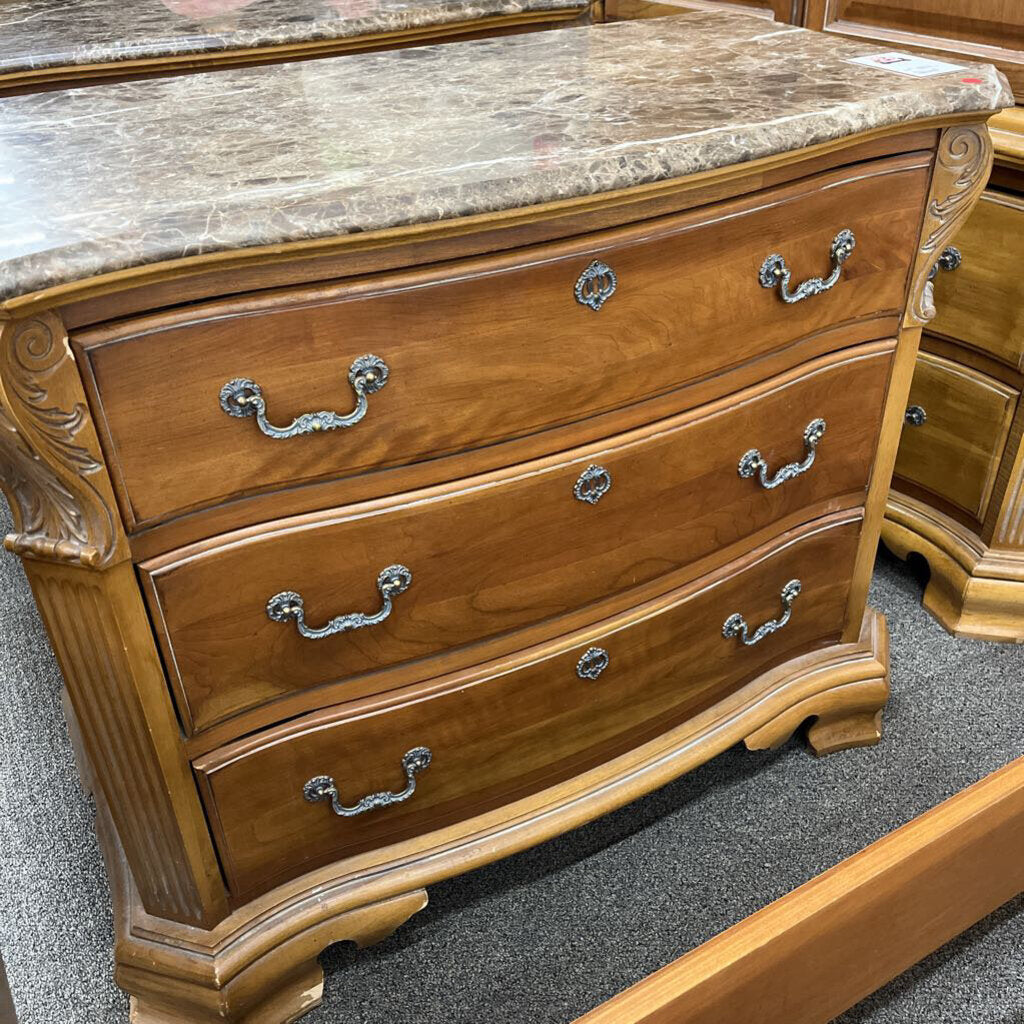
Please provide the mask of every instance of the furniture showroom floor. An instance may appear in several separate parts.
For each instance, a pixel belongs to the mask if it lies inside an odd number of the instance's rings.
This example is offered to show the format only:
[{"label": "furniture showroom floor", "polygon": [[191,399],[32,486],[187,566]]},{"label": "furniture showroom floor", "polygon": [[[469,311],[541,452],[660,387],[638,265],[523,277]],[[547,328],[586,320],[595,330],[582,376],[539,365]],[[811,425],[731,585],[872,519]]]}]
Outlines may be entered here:
[{"label": "furniture showroom floor", "polygon": [[[381,946],[358,953],[342,946],[325,953],[325,1001],[305,1018],[310,1024],[473,1024],[499,1018],[503,1024],[567,1024],[581,1013],[1024,752],[1024,648],[950,638],[920,607],[921,583],[906,566],[881,553],[871,599],[890,618],[893,690],[881,745],[814,760],[795,740],[777,752],[751,753],[737,747],[691,774],[608,817],[521,855],[431,889],[430,905]],[[113,1024],[127,1020],[127,1002],[112,982],[112,926],[106,881],[92,827],[92,807],[78,785],[59,701],[60,677],[18,561],[3,556],[0,572],[0,940],[21,1024]],[[1024,901],[1020,897],[842,1017],[843,1024],[1019,1024],[1024,1021]],[[8,508],[0,502],[0,536],[10,529]]]}]

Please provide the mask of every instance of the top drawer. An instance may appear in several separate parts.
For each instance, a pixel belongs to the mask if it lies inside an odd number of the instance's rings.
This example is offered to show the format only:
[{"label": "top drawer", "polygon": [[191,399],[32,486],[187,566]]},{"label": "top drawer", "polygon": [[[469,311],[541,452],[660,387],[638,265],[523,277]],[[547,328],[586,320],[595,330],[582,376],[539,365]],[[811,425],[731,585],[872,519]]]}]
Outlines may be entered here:
[{"label": "top drawer", "polygon": [[962,254],[962,263],[955,271],[938,275],[935,285],[937,315],[929,330],[967,343],[1016,369],[1024,368],[1024,279],[1020,269],[1024,262],[1024,197],[987,190],[954,242]]},{"label": "top drawer", "polygon": [[[543,431],[635,403],[783,347],[805,334],[901,309],[928,176],[927,157],[910,155],[820,176],[739,200],[566,243],[333,286],[213,304],[79,333],[74,342],[84,365],[128,526],[131,530],[228,499],[328,477],[343,478],[537,434],[536,454],[545,451]],[[854,232],[856,247],[829,289],[797,302],[782,302],[775,278],[763,288],[758,275],[767,256],[780,253],[792,273],[790,292],[805,278],[830,275],[832,240],[843,228]],[[328,416],[302,418],[290,437],[268,436],[254,416],[227,415],[220,396],[226,384],[242,377],[259,387],[269,425],[288,426],[296,417],[326,409],[349,415],[352,427],[327,430]],[[369,352],[384,362],[368,378],[357,361]],[[610,268],[591,282],[578,283],[595,260]],[[243,408],[256,412],[251,384]]]}]

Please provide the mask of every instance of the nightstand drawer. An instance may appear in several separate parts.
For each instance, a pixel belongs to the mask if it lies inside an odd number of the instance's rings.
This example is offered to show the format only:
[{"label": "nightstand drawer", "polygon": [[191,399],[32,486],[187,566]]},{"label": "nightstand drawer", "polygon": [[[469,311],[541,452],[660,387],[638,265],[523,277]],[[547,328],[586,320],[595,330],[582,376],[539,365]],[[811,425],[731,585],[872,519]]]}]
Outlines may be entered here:
[{"label": "nightstand drawer", "polygon": [[919,356],[910,393],[909,407],[893,476],[920,486],[964,510],[979,521],[984,519],[1019,397],[1019,392],[1005,384],[978,371],[924,351]]},{"label": "nightstand drawer", "polygon": [[194,764],[229,883],[236,895],[250,895],[331,860],[415,836],[511,802],[604,763],[700,713],[772,665],[837,639],[842,629],[861,520],[858,511],[813,524],[693,584],[614,619],[503,661],[462,673],[392,699],[330,708],[213,752]]},{"label": "nightstand drawer", "polygon": [[1024,366],[1024,242],[1024,196],[986,190],[961,231],[956,235],[955,245],[962,255],[962,263],[954,272],[939,272],[935,284],[936,315],[930,330],[960,340],[1017,369]]},{"label": "nightstand drawer", "polygon": [[[73,340],[89,378],[126,521],[132,530],[226,500],[324,479],[346,478],[520,439],[516,462],[553,450],[545,432],[627,407],[780,350],[808,334],[901,311],[929,168],[912,154],[813,178],[747,198],[569,242],[411,272],[193,307],[78,333]],[[583,424],[574,445],[603,435]],[[857,244],[852,251],[834,242],[848,233]]]},{"label": "nightstand drawer", "polygon": [[679,585],[671,577],[689,565],[784,520],[800,522],[838,507],[862,504],[876,442],[894,343],[879,342],[820,360],[714,404],[587,449],[426,491],[279,522],[183,549],[141,566],[186,724],[197,731],[240,712],[297,691],[362,677],[353,696],[395,687],[386,670],[404,665],[421,679],[437,672],[428,659],[543,622],[551,635],[566,631],[557,618],[664,578],[664,590]]}]

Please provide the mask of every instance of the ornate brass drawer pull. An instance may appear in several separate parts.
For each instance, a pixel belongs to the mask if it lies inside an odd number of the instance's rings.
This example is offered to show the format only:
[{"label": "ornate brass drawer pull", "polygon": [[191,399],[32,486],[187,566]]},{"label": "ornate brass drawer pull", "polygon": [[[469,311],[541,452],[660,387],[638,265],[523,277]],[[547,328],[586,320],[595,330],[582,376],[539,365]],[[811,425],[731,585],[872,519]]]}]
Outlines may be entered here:
[{"label": "ornate brass drawer pull", "polygon": [[722,633],[725,638],[739,637],[744,645],[749,646],[755,645],[768,636],[783,628],[791,618],[793,603],[801,590],[801,583],[799,579],[793,579],[788,582],[781,591],[781,600],[784,614],[778,619],[770,620],[756,629],[752,636],[748,635],[748,626],[743,616],[738,613],[731,615],[724,623]]},{"label": "ornate brass drawer pull", "polygon": [[378,574],[377,584],[383,603],[379,611],[370,615],[358,612],[339,615],[322,627],[310,628],[305,623],[303,598],[297,592],[282,592],[275,595],[267,602],[266,611],[269,618],[278,622],[295,621],[299,634],[308,639],[321,639],[340,633],[378,624],[388,618],[392,610],[392,599],[406,590],[412,582],[412,572],[403,565],[397,564],[387,567]]},{"label": "ornate brass drawer pull", "polygon": [[919,427],[923,425],[927,422],[927,414],[924,408],[918,405],[912,405],[905,411],[905,423],[910,426]]},{"label": "ornate brass drawer pull", "polygon": [[430,765],[432,758],[432,751],[426,747],[416,747],[405,753],[401,762],[406,778],[406,787],[399,792],[382,791],[365,796],[352,806],[345,806],[342,802],[334,779],[330,776],[318,776],[311,779],[304,786],[303,793],[307,801],[314,802],[330,800],[333,812],[338,816],[351,817],[406,801],[412,796],[416,789],[416,776]]},{"label": "ornate brass drawer pull", "polygon": [[833,240],[830,249],[830,256],[833,265],[831,272],[827,278],[814,277],[800,283],[795,291],[790,292],[788,288],[792,275],[783,256],[777,253],[769,256],[760,267],[759,280],[762,287],[772,289],[778,286],[780,297],[787,303],[794,303],[831,289],[838,281],[844,264],[854,250],[856,242],[853,232],[844,228]]},{"label": "ornate brass drawer pull", "polygon": [[610,266],[600,261],[594,260],[581,274],[574,285],[574,292],[577,302],[598,312],[603,305],[615,292],[617,285],[617,276]]},{"label": "ornate brass drawer pull", "polygon": [[589,504],[596,504],[610,489],[612,482],[610,474],[603,466],[592,464],[586,468],[576,481],[573,491],[576,499]]},{"label": "ornate brass drawer pull", "polygon": [[259,385],[247,378],[236,378],[226,383],[220,391],[220,406],[229,415],[235,417],[255,416],[260,431],[267,436],[276,439],[285,439],[312,433],[351,427],[364,419],[368,408],[367,396],[381,390],[388,381],[389,370],[385,362],[377,356],[368,354],[358,358],[351,364],[348,379],[356,395],[356,408],[346,416],[328,410],[301,414],[286,427],[276,427],[266,419],[266,403]]},{"label": "ornate brass drawer pull", "polygon": [[826,420],[817,417],[809,423],[805,429],[803,436],[806,452],[803,462],[787,464],[780,468],[772,478],[768,479],[768,466],[758,449],[751,449],[744,454],[739,462],[738,471],[740,477],[746,479],[758,474],[760,485],[766,489],[773,489],[790,480],[808,471],[815,461],[816,450],[826,430]]},{"label": "ornate brass drawer pull", "polygon": [[576,669],[578,677],[582,679],[596,680],[608,666],[610,662],[610,656],[606,649],[591,646],[579,659]]}]

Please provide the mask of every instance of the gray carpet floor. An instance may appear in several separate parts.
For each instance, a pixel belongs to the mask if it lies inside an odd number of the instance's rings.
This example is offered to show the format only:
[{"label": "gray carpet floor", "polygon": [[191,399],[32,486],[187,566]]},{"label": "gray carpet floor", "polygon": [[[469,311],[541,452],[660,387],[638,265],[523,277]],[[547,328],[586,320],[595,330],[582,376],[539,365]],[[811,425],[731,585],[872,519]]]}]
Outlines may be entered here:
[{"label": "gray carpet floor", "polygon": [[[921,583],[909,568],[881,553],[873,588],[872,602],[890,617],[893,687],[882,745],[815,760],[795,741],[776,752],[751,753],[737,747],[686,777],[597,822],[498,864],[432,888],[430,906],[382,945],[363,952],[341,945],[325,952],[325,1002],[305,1018],[310,1024],[472,1024],[499,1019],[505,1024],[563,1024],[1024,752],[1024,648],[951,639],[919,608]],[[126,1000],[112,984],[112,932],[108,890],[92,828],[92,806],[79,789],[59,704],[60,678],[18,562],[0,556],[0,940],[21,1024],[117,1024],[127,1020]],[[1017,899],[844,1015],[841,1024],[1024,1024],[1024,900]],[[7,508],[0,501],[0,535],[9,528]]]}]

